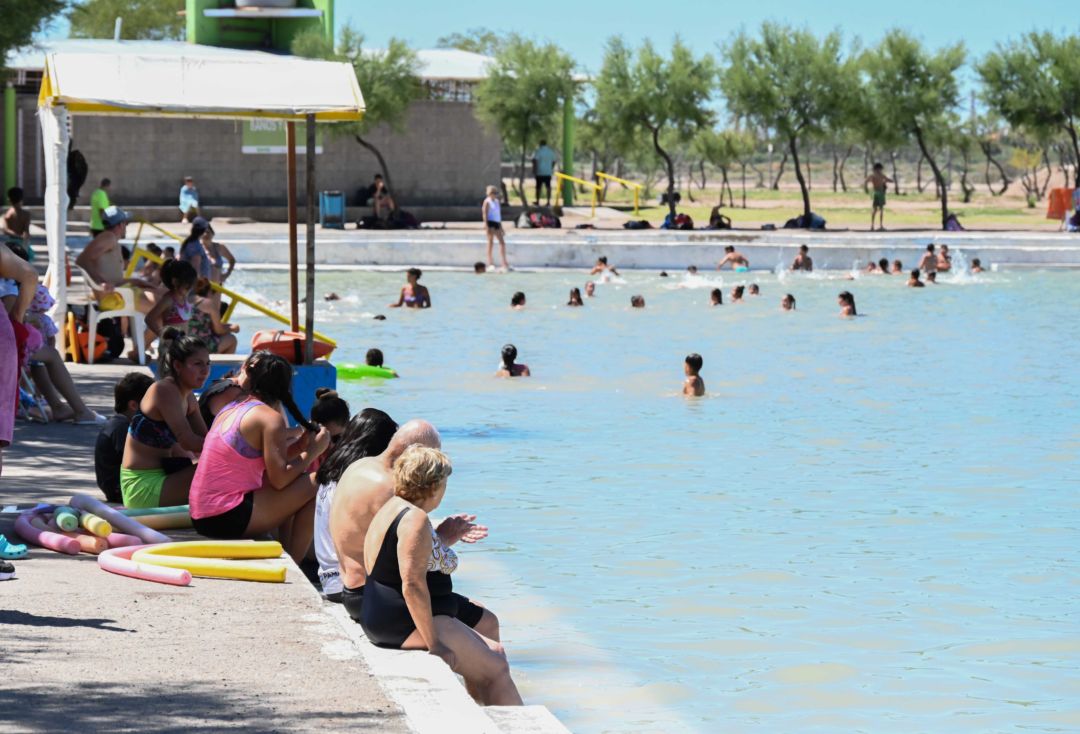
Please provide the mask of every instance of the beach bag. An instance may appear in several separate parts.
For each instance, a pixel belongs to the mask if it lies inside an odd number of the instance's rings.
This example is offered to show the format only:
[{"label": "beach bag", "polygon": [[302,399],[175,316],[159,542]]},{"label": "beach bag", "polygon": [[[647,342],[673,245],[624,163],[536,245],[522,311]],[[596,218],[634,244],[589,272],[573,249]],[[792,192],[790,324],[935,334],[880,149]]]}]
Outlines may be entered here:
[{"label": "beach bag", "polygon": [[544,213],[540,215],[540,226],[544,228],[561,228],[561,222],[559,218],[553,215]]},{"label": "beach bag", "polygon": [[525,212],[520,213],[515,221],[515,226],[518,228],[523,228],[525,229],[534,228],[533,224],[530,220],[529,215]]},{"label": "beach bag", "polygon": [[652,225],[646,220],[632,220],[624,222],[623,228],[629,230],[634,230],[651,229]]}]

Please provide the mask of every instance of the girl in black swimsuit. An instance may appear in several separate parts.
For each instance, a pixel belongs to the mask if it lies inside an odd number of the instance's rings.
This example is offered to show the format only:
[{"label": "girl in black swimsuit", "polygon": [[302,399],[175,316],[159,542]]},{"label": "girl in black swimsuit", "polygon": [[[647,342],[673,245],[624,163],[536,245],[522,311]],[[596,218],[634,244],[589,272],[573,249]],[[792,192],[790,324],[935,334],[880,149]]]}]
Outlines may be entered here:
[{"label": "girl in black swimsuit", "polygon": [[464,677],[468,691],[483,705],[521,705],[522,701],[510,674],[505,652],[499,642],[484,637],[472,629],[485,611],[454,592],[449,574],[457,567],[457,556],[439,540],[427,516],[441,503],[452,468],[447,456],[437,449],[413,444],[393,463],[394,496],[374,517],[366,534],[364,554],[367,572],[360,623],[369,639],[379,646],[408,649],[425,649],[443,659],[453,670]]}]

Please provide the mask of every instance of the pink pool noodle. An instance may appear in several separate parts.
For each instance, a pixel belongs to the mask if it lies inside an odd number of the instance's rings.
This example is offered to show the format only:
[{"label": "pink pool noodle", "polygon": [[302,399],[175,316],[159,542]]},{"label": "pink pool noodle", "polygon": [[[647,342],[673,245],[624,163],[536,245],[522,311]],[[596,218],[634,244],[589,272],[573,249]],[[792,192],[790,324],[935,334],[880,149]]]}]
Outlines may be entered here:
[{"label": "pink pool noodle", "polygon": [[123,533],[119,533],[114,531],[106,539],[110,548],[116,548],[138,545],[142,545],[143,541],[136,536]]},{"label": "pink pool noodle", "polygon": [[88,534],[64,531],[56,524],[54,519],[46,523],[43,515],[33,515],[30,523],[39,530],[53,532],[75,540],[80,544],[80,551],[96,555],[105,550],[109,547],[106,541],[102,538]]},{"label": "pink pool noodle", "polygon": [[121,532],[137,536],[145,543],[152,544],[171,542],[171,538],[147,527],[133,518],[126,516],[96,499],[86,495],[75,494],[70,501],[70,506],[92,513],[109,522],[113,528]]},{"label": "pink pool noodle", "polygon": [[139,579],[180,586],[186,586],[190,584],[192,577],[190,571],[136,562],[131,560],[131,555],[136,551],[150,546],[144,545],[108,549],[98,556],[98,564],[102,569],[112,573]]},{"label": "pink pool noodle", "polygon": [[53,532],[40,530],[32,525],[31,518],[37,514],[33,511],[21,513],[15,523],[15,530],[22,538],[33,544],[66,554],[77,555],[81,549],[79,542],[75,539]]}]

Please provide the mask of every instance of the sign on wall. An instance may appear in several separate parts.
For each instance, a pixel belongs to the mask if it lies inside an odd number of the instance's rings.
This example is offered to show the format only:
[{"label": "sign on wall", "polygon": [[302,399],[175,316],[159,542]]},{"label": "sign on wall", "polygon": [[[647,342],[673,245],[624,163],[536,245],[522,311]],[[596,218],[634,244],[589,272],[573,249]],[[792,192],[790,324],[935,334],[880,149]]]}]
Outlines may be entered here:
[{"label": "sign on wall", "polygon": [[[287,153],[286,138],[286,122],[281,120],[273,120],[254,119],[243,122],[242,132],[242,154],[283,154]],[[298,122],[296,126],[296,154],[304,154],[306,150],[306,124]],[[316,130],[316,154],[323,154],[323,132],[317,125]]]}]

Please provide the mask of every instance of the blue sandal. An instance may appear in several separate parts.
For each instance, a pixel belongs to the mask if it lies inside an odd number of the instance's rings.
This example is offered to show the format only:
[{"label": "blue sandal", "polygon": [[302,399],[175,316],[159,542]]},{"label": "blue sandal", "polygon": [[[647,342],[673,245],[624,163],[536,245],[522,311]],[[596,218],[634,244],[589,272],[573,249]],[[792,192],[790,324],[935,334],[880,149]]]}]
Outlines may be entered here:
[{"label": "blue sandal", "polygon": [[9,542],[4,535],[0,535],[0,559],[11,560],[16,560],[26,557],[27,553],[27,546],[24,544],[14,544]]}]

